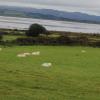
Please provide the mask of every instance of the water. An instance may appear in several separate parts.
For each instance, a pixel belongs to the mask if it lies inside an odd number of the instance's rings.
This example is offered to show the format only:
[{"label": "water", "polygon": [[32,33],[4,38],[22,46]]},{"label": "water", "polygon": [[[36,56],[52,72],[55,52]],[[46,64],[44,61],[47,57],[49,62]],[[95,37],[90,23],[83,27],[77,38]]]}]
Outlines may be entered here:
[{"label": "water", "polygon": [[92,24],[82,23],[74,22],[62,21],[46,20],[40,19],[24,18],[12,17],[8,17],[0,16],[0,28],[5,28],[10,29],[8,28],[13,29],[28,29],[31,24],[36,23],[42,24],[44,26],[49,30],[56,31],[65,31],[76,32],[91,33],[100,33],[100,25],[98,24]]}]

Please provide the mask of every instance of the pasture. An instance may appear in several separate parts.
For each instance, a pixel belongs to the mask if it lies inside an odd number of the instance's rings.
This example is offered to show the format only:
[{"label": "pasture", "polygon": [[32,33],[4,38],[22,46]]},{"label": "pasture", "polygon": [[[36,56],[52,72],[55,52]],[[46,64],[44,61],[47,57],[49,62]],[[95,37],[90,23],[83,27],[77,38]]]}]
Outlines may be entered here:
[{"label": "pasture", "polygon": [[[100,49],[98,48],[85,47],[81,47],[55,46],[16,46],[12,47],[1,47],[0,54],[0,100],[100,100]],[[38,51],[41,53],[38,55],[28,55],[24,57],[19,57],[16,55],[23,53],[30,53],[35,52]],[[41,66],[45,63],[49,63],[52,65],[49,67]]]}]

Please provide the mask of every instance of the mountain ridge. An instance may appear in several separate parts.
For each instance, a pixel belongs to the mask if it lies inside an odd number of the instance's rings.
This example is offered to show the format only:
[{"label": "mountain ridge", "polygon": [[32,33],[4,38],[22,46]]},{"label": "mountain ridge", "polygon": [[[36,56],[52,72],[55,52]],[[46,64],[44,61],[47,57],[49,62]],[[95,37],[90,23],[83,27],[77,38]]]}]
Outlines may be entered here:
[{"label": "mountain ridge", "polygon": [[52,9],[48,9],[32,8],[22,7],[6,6],[0,6],[0,15],[4,16],[19,17],[35,18],[44,19],[54,20],[69,21],[79,22],[88,23],[93,23],[100,24],[100,16],[85,14],[87,13],[75,12],[69,12],[61,11]]}]

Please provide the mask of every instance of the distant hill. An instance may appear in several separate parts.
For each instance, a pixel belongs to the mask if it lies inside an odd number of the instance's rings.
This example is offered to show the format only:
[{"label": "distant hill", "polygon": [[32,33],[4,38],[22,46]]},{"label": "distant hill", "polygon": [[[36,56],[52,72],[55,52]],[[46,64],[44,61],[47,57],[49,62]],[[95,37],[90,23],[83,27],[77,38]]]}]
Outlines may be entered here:
[{"label": "distant hill", "polygon": [[100,16],[90,15],[84,13],[78,12],[69,12],[61,11],[50,9],[41,9],[31,8],[21,7],[5,6],[0,6],[0,15],[2,16],[6,16],[21,17],[34,18],[45,19],[54,20],[73,21],[78,22],[91,23],[95,23],[100,24]]}]

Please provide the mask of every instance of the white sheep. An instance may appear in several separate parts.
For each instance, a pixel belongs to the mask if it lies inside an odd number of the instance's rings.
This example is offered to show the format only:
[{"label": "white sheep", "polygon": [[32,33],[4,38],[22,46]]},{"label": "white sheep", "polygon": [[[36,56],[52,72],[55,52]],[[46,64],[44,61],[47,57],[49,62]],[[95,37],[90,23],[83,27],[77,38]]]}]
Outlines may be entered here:
[{"label": "white sheep", "polygon": [[26,55],[24,54],[18,54],[17,57],[26,57]]},{"label": "white sheep", "polygon": [[2,48],[0,48],[0,51],[2,51]]},{"label": "white sheep", "polygon": [[52,65],[52,63],[43,63],[42,66],[45,67],[51,67]]},{"label": "white sheep", "polygon": [[87,51],[83,50],[80,52],[84,53]]},{"label": "white sheep", "polygon": [[40,55],[40,51],[36,51],[38,52],[32,52],[32,55],[36,55],[36,56]]},{"label": "white sheep", "polygon": [[27,52],[25,53],[24,54],[24,55],[28,56],[32,54]]}]

